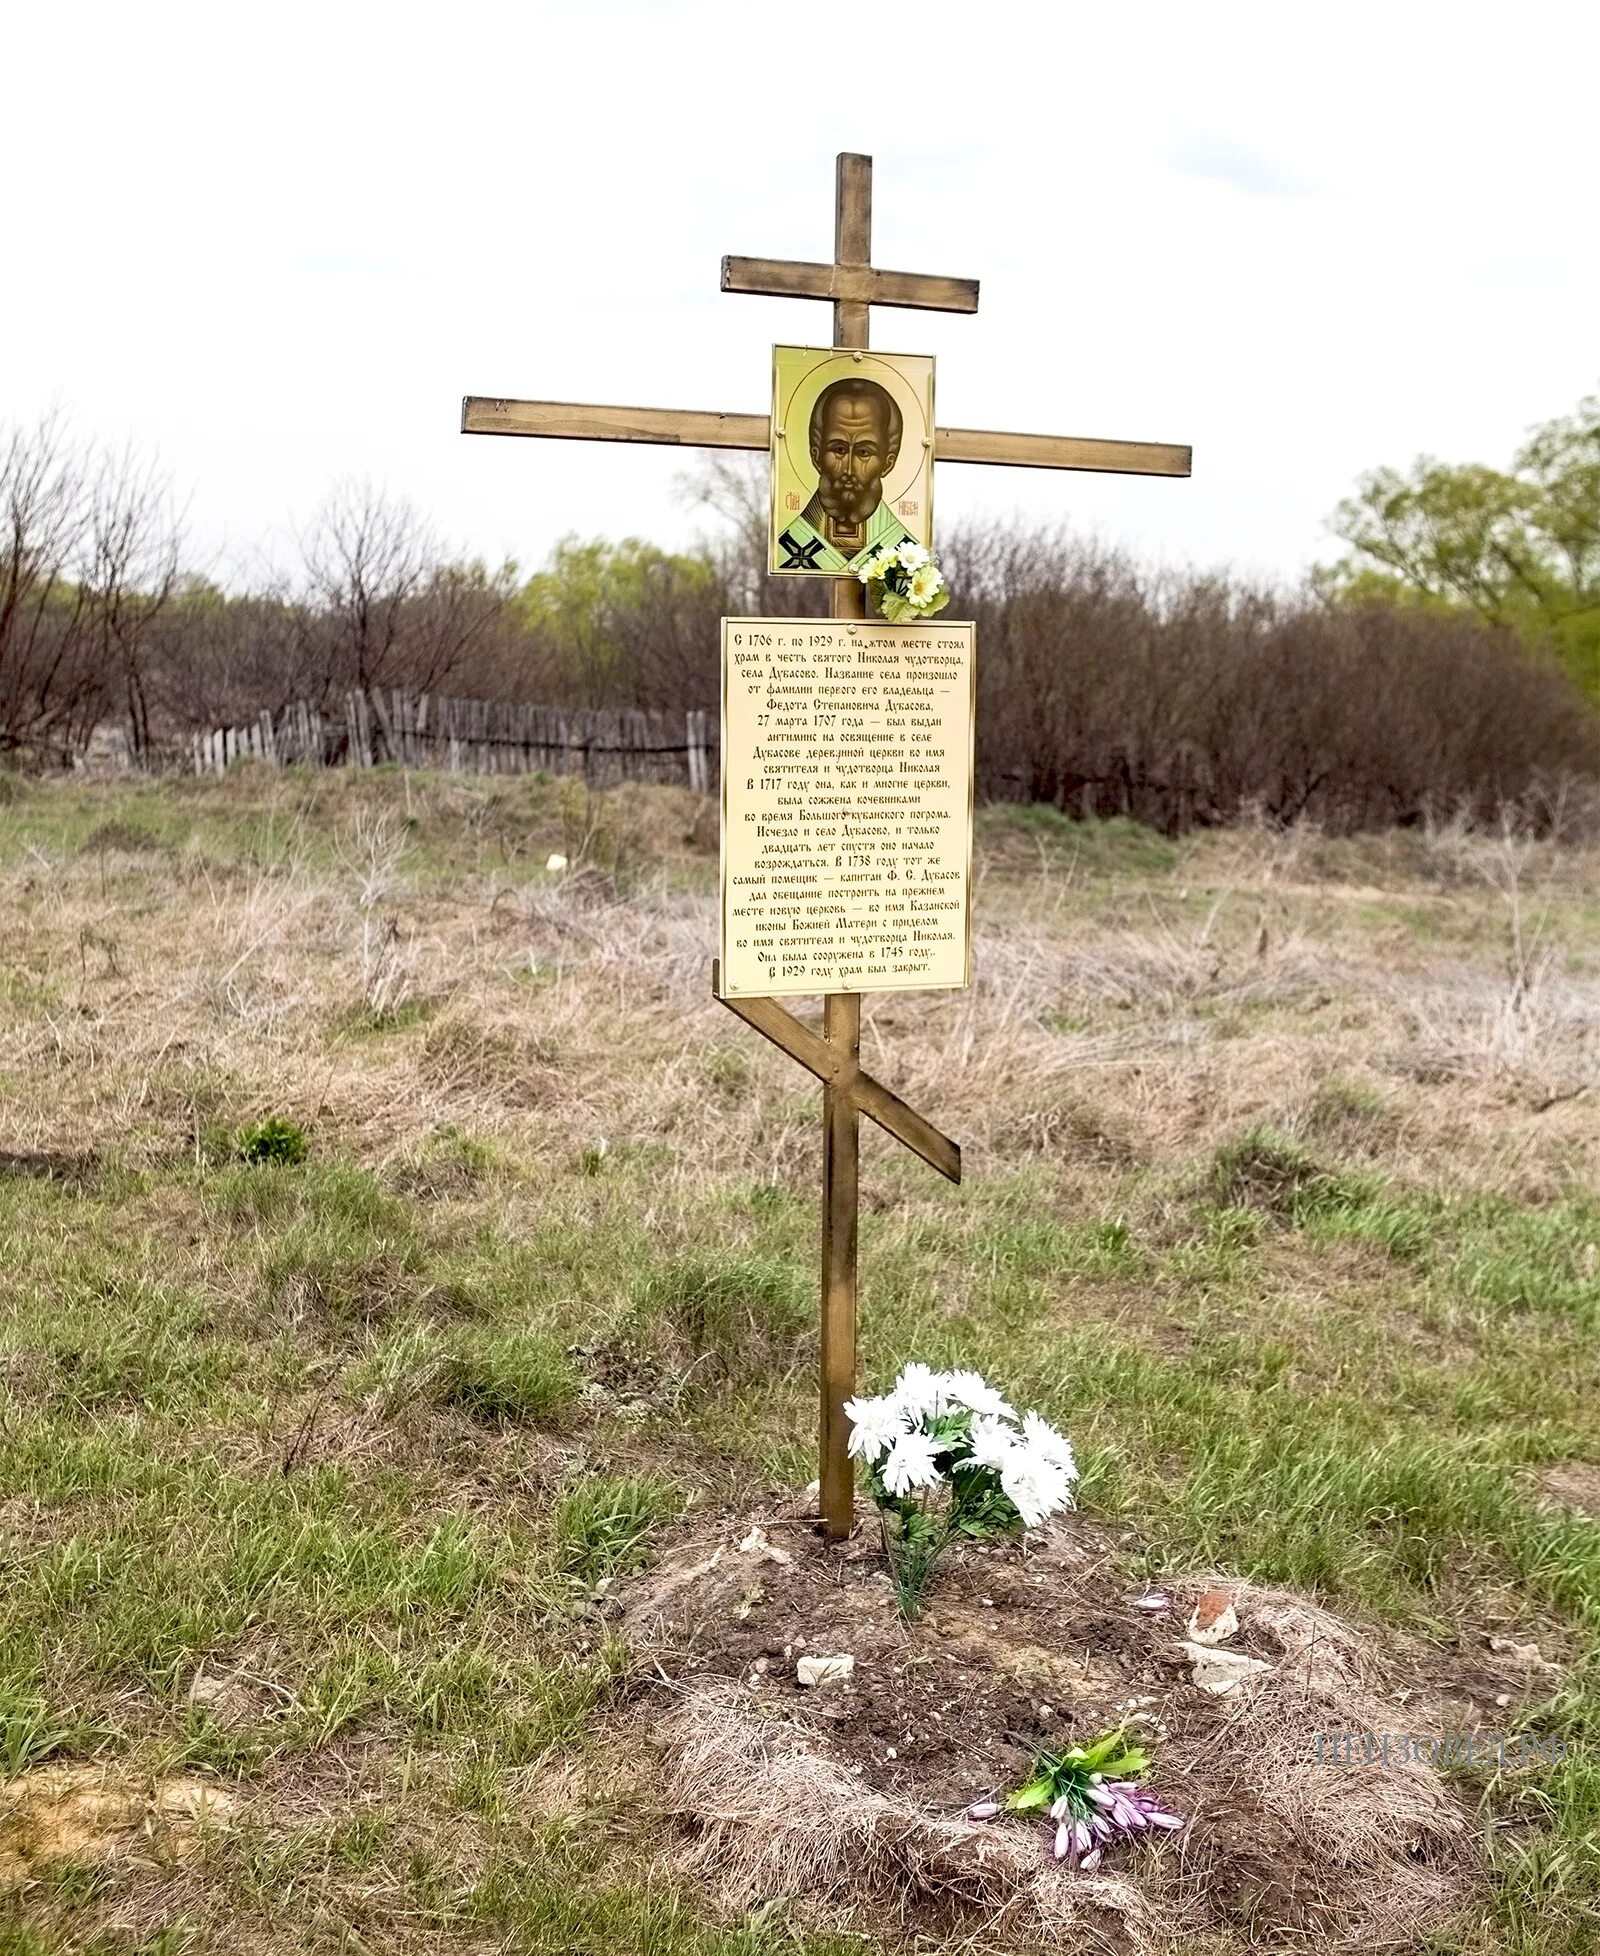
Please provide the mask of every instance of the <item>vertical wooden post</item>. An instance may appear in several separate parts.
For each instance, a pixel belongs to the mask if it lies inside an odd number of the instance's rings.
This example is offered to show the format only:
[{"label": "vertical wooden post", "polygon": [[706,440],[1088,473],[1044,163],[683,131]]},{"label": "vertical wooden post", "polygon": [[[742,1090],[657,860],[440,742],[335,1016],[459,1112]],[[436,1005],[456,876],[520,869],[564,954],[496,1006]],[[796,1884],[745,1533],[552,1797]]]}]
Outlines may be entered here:
[{"label": "vertical wooden post", "polygon": [[[859,1116],[852,1092],[859,1072],[861,995],[836,992],[825,997],[824,1033],[840,1060],[834,1080],[824,1083],[823,1226],[822,1230],[820,1504],[827,1539],[844,1540],[853,1527],[854,1479],[844,1407],[856,1384],[858,1210],[859,1206]],[[836,162],[835,260],[842,264],[869,264],[871,242],[871,158],[842,152]],[[834,302],[834,346],[866,348],[869,334],[869,306],[862,301]],[[865,589],[855,576],[831,581],[831,614],[837,620],[860,620],[866,616]]]},{"label": "vertical wooden post", "polygon": [[[853,1093],[860,1062],[861,995],[833,992],[824,999],[824,1034],[840,1058],[837,1074],[823,1085],[823,1189],[821,1311],[820,1508],[828,1540],[843,1540],[853,1527],[854,1481],[844,1404],[855,1392],[858,1282],[859,1116]],[[863,618],[865,591],[856,579],[834,581],[831,610],[835,619]]]},{"label": "vertical wooden post", "polygon": [[[865,266],[871,263],[871,188],[872,158],[863,154],[841,153],[836,160],[835,262],[840,265]],[[834,347],[867,347],[869,340],[869,303],[863,300],[834,300]]]}]

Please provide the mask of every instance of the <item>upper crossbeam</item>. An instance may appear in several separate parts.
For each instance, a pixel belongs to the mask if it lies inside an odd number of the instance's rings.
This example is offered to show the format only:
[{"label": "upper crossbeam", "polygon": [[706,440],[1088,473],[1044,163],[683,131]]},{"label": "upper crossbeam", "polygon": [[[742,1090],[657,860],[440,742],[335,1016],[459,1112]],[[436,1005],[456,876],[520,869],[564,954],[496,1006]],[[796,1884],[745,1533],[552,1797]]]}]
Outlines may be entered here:
[{"label": "upper crossbeam", "polygon": [[892,271],[866,266],[793,261],[727,255],[722,258],[721,291],[781,297],[805,297],[863,304],[970,314],[979,310],[979,284],[978,280]]},{"label": "upper crossbeam", "polygon": [[871,266],[872,168],[870,156],[846,152],[837,158],[835,205],[835,253],[833,263],[733,256],[722,258],[721,288],[724,292],[832,300],[835,310],[835,346],[866,346],[870,306],[879,305],[970,314],[979,310],[979,284],[976,280],[882,270]]}]

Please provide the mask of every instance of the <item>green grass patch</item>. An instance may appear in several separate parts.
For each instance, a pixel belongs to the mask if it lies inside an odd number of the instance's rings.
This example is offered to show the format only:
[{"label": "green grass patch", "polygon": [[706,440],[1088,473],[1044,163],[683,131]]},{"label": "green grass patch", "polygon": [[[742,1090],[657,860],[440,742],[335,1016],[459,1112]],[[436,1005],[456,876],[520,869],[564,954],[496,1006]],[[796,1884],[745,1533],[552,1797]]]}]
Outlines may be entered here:
[{"label": "green grass patch", "polygon": [[1050,803],[1029,804],[995,804],[983,811],[983,826],[990,835],[1004,826],[1027,837],[1050,843],[1071,854],[1077,866],[1091,873],[1103,875],[1157,874],[1172,870],[1179,860],[1179,848],[1155,830],[1123,817],[1102,819],[1073,817]]},{"label": "green grass patch", "polygon": [[[271,1796],[181,1871],[184,1928],[161,1869],[49,1868],[0,1910],[0,1952],[254,1947],[660,1951],[666,1956],[823,1956],[780,1906],[718,1925],[656,1868],[627,1790],[545,1824],[528,1793],[573,1778],[627,1662],[584,1592],[648,1560],[683,1507],[761,1500],[815,1472],[816,1092],[719,1028],[696,1061],[654,982],[598,985],[584,1020],[557,1012],[588,941],[503,901],[486,961],[438,983],[485,983],[526,1028],[407,1008],[385,1020],[246,1019],[200,982],[171,1009],[178,1043],[117,1043],[152,970],[149,917],[177,930],[192,889],[213,967],[255,939],[230,904],[275,905],[291,879],[348,920],[355,816],[405,823],[407,906],[450,905],[545,878],[562,815],[548,784],[240,770],[221,782],[17,788],[0,837],[16,917],[0,994],[14,1028],[0,1081],[20,1120],[0,1160],[0,1774],[93,1755],[138,1776],[203,1767]],[[985,809],[979,839],[998,872],[982,902],[1077,947],[1209,919],[1246,862],[1212,942],[1247,956],[1261,919],[1329,945],[1329,1009],[1261,996],[1198,1025],[1199,1060],[1241,1070],[1237,1103],[1285,1111],[1216,1147],[1215,1109],[1162,1098],[1161,1051],[1135,1094],[1126,1071],[1018,1073],[968,1184],[952,1191],[900,1152],[869,1142],[861,1231],[863,1386],[882,1384],[908,1359],[974,1366],[1072,1433],[1085,1512],[1127,1525],[1131,1562],[1152,1574],[1215,1564],[1455,1643],[1492,1621],[1563,1662],[1557,1698],[1526,1723],[1572,1735],[1569,1760],[1459,1791],[1480,1806],[1494,1884],[1429,1956],[1586,1956],[1599,1945],[1600,1530],[1542,1499],[1547,1467],[1600,1461],[1600,1222],[1583,1134],[1518,1117],[1511,1167],[1440,1138],[1497,1118],[1490,1100],[1451,1110],[1452,1082],[1384,1081],[1373,1001],[1340,991],[1339,958],[1369,954],[1360,903],[1320,904],[1281,881],[1277,842],[1217,837],[1171,845],[1130,825]],[[303,1160],[238,1159],[239,1126],[341,1068]],[[1427,903],[1428,937],[1500,971],[1502,923],[1475,884]],[[383,1069],[427,1068],[426,1113],[408,1129],[401,1095],[378,1129],[350,1111]],[[263,952],[310,994],[352,948],[319,930]],[[554,1019],[565,1073],[536,1108],[498,1093]],[[1064,1035],[1121,1023],[1091,988],[1042,1001]],[[1402,891],[1372,906],[1373,927],[1422,935]],[[1588,897],[1562,911],[1574,944],[1593,921]],[[879,1022],[894,1081],[904,1020]],[[50,1008],[57,1054],[24,1016]],[[706,888],[703,860],[665,887]]]},{"label": "green grass patch", "polygon": [[308,1136],[300,1125],[281,1116],[272,1116],[256,1122],[241,1130],[236,1139],[235,1152],[242,1161],[257,1165],[269,1163],[290,1167],[303,1162],[309,1153]]},{"label": "green grass patch", "polygon": [[637,1565],[656,1526],[682,1508],[681,1496],[673,1486],[652,1476],[588,1476],[567,1491],[556,1506],[554,1521],[557,1553],[562,1567],[574,1576],[590,1582]]},{"label": "green grass patch", "polygon": [[539,1329],[470,1327],[455,1331],[446,1346],[434,1376],[432,1394],[438,1404],[457,1407],[480,1420],[515,1425],[537,1425],[550,1422],[575,1401],[580,1384],[560,1340]]},{"label": "green grass patch", "polygon": [[1254,1208],[1276,1215],[1289,1216],[1298,1197],[1322,1179],[1325,1172],[1306,1149],[1270,1128],[1256,1127],[1216,1151],[1211,1164],[1205,1193],[1221,1208]]},{"label": "green grass patch", "polygon": [[970,1251],[981,1269],[1006,1278],[1119,1278],[1134,1275],[1145,1265],[1146,1258],[1123,1217],[1076,1223],[1065,1223],[1024,1215],[1003,1217],[980,1229],[971,1240]]},{"label": "green grass patch", "polygon": [[713,1353],[728,1371],[745,1372],[777,1362],[791,1365],[814,1330],[815,1312],[812,1275],[788,1255],[743,1251],[718,1254],[697,1250],[646,1268],[634,1279],[626,1335],[638,1339],[646,1348],[663,1337],[667,1348],[692,1360]]},{"label": "green grass patch", "polygon": [[683,1890],[666,1881],[631,1882],[621,1879],[598,1838],[550,1831],[532,1855],[500,1858],[478,1881],[467,1900],[466,1917],[499,1934],[512,1947],[545,1956],[614,1956],[625,1950],[645,1956],[858,1956],[873,1946],[858,1935],[835,1937],[805,1932],[793,1919],[786,1902],[778,1899],[738,1921],[714,1925]]},{"label": "green grass patch", "polygon": [[429,1023],[440,1011],[440,1000],[413,997],[379,1009],[363,1002],[351,1007],[333,1021],[328,1030],[329,1039],[370,1039],[407,1031]]}]

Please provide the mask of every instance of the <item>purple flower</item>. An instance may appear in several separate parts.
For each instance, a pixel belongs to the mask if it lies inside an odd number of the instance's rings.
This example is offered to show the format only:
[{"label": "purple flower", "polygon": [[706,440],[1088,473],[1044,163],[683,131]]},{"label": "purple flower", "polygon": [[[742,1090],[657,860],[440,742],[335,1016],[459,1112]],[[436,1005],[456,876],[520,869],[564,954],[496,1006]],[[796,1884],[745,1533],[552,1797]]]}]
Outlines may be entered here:
[{"label": "purple flower", "polygon": [[[1100,1773],[1086,1771],[1088,1761],[1081,1748],[1062,1756],[1043,1754],[1040,1759],[1041,1777],[1029,1784],[1029,1804],[1047,1790],[1055,1796],[1035,1811],[1052,1825],[1052,1851],[1055,1859],[1068,1868],[1092,1874],[1102,1866],[1105,1850],[1147,1832],[1177,1832],[1187,1824],[1185,1819],[1167,1809],[1133,1779],[1108,1780]],[[970,1818],[989,1819],[1006,1810],[1000,1799],[983,1799],[966,1810]]]},{"label": "purple flower", "polygon": [[1154,1797],[1129,1783],[1121,1783],[1115,1790],[1122,1804],[1128,1809],[1132,1824],[1142,1828],[1152,1827],[1175,1832],[1185,1824],[1180,1817],[1163,1808]]}]

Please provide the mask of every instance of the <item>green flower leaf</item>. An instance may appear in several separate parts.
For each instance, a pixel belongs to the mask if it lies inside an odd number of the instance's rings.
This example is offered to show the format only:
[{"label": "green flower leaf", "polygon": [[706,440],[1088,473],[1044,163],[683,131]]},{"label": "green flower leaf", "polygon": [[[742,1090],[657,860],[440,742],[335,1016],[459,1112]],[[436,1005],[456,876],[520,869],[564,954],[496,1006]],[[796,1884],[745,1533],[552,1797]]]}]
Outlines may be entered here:
[{"label": "green flower leaf", "polygon": [[1008,1797],[1005,1803],[1008,1812],[1026,1812],[1046,1807],[1057,1797],[1052,1779],[1048,1776],[1042,1776],[1029,1782]]},{"label": "green flower leaf", "polygon": [[1149,1768],[1152,1756],[1147,1750],[1134,1746],[1127,1749],[1094,1768],[1109,1778],[1122,1779],[1134,1779],[1142,1776]]}]

